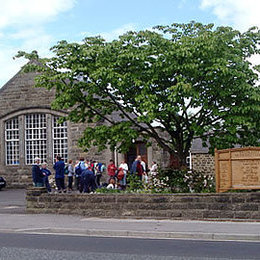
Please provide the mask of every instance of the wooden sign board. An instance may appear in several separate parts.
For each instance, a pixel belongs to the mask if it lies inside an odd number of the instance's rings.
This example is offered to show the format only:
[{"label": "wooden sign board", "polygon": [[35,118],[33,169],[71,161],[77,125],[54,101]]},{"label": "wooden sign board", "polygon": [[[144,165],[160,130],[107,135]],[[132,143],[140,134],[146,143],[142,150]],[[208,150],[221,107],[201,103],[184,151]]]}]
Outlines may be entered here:
[{"label": "wooden sign board", "polygon": [[248,147],[246,148],[235,148],[231,149],[219,150],[215,149],[215,160],[216,182],[216,192],[223,192],[228,190],[241,189],[260,189],[260,147]]}]

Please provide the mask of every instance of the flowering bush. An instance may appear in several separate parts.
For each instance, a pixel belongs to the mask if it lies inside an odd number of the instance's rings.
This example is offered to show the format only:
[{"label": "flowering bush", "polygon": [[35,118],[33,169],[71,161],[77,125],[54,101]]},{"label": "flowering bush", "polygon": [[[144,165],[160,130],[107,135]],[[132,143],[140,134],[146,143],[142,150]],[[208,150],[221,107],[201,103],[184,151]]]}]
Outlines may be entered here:
[{"label": "flowering bush", "polygon": [[56,189],[57,188],[55,180],[55,176],[53,174],[49,176],[49,183],[52,189]]},{"label": "flowering bush", "polygon": [[170,192],[171,192],[170,186],[169,183],[169,176],[165,175],[158,174],[160,173],[158,172],[151,172],[149,175],[149,180],[146,186],[147,190],[149,190],[153,193]]},{"label": "flowering bush", "polygon": [[189,188],[191,192],[201,193],[210,192],[215,192],[215,180],[214,176],[210,175],[195,171],[189,171],[186,177],[187,183],[188,181]]},{"label": "flowering bush", "polygon": [[127,175],[127,188],[125,191],[119,190],[111,190],[104,188],[95,190],[98,193],[189,193],[194,192],[198,193],[211,192],[215,192],[215,184],[214,177],[210,175],[204,174],[200,172],[184,170],[178,170],[170,168],[168,169],[160,169],[156,172],[150,172],[149,175],[148,182],[146,183],[142,182],[138,176],[134,175]]},{"label": "flowering bush", "polygon": [[170,169],[159,169],[158,172],[154,172],[150,173],[150,180],[148,185],[148,189],[152,192],[156,192],[160,193],[161,192],[180,193],[184,193],[195,192],[199,193],[206,192],[215,192],[215,186],[214,177],[200,172],[184,170],[179,170],[168,168]]}]

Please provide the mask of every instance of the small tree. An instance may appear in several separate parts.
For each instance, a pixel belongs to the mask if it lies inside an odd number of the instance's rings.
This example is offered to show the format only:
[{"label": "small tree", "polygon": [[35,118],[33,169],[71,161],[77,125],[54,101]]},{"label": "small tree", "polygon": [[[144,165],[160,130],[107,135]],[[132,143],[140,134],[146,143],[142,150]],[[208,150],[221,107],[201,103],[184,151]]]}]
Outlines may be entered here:
[{"label": "small tree", "polygon": [[221,148],[230,147],[235,144],[248,145],[258,145],[260,134],[260,105],[259,78],[257,72],[258,66],[253,67],[248,59],[253,55],[259,54],[260,33],[258,29],[254,27],[243,33],[228,27],[219,27],[215,29],[213,24],[204,25],[200,23],[193,22],[186,24],[173,24],[169,26],[158,26],[151,30],[135,32],[128,32],[112,42],[107,42],[100,37],[88,37],[81,43],[69,43],[65,41],[61,41],[51,49],[55,55],[51,58],[40,59],[35,51],[30,54],[19,52],[17,56],[23,56],[40,63],[30,63],[26,66],[26,70],[37,69],[40,73],[36,80],[36,87],[56,88],[56,97],[53,105],[53,109],[68,109],[70,112],[67,119],[76,122],[86,122],[91,123],[103,120],[104,124],[92,126],[87,126],[80,143],[85,148],[95,145],[102,149],[108,146],[112,149],[116,147],[121,151],[126,151],[134,139],[140,136],[146,140],[153,139],[163,148],[180,159],[181,165],[185,165],[185,161],[194,138],[201,138],[210,142],[211,146]]}]

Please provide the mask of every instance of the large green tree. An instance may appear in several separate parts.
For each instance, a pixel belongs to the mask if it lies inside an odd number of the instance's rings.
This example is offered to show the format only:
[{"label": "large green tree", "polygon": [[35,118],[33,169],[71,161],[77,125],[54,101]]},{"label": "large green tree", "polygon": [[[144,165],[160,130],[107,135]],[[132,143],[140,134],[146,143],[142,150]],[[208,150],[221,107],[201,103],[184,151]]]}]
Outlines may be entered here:
[{"label": "large green tree", "polygon": [[258,66],[253,67],[249,60],[252,55],[259,54],[260,32],[256,27],[242,33],[229,27],[221,27],[215,28],[213,24],[205,25],[194,22],[186,24],[173,24],[169,26],[158,26],[151,30],[135,32],[128,32],[112,42],[107,42],[100,37],[86,37],[82,43],[69,43],[65,41],[61,41],[51,49],[54,54],[52,58],[39,58],[35,51],[30,54],[19,52],[17,56],[23,56],[34,61],[26,65],[25,70],[37,69],[40,73],[36,80],[36,86],[51,89],[56,88],[56,97],[53,105],[53,109],[68,109],[70,112],[67,119],[76,122],[84,122],[93,123],[102,121],[102,124],[92,124],[87,127],[79,143],[86,148],[94,145],[102,149],[108,146],[124,151],[131,145],[133,139],[141,137],[146,140],[153,139],[163,148],[179,158],[180,162],[184,165],[193,139],[198,137],[209,141],[212,148],[216,147],[221,148],[230,147],[236,144],[247,145],[258,145],[260,137],[260,98],[258,70]]}]

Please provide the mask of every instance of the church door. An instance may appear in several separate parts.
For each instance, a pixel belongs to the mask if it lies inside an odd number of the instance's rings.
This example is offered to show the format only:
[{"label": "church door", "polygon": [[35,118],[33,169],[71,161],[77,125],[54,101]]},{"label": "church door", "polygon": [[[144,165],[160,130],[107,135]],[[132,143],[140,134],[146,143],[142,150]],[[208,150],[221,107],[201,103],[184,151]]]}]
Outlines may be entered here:
[{"label": "church door", "polygon": [[126,162],[130,168],[133,162],[139,154],[140,156],[141,154],[142,159],[146,164],[148,163],[147,148],[145,143],[141,142],[138,142],[134,144],[133,145],[126,154],[125,157]]}]

